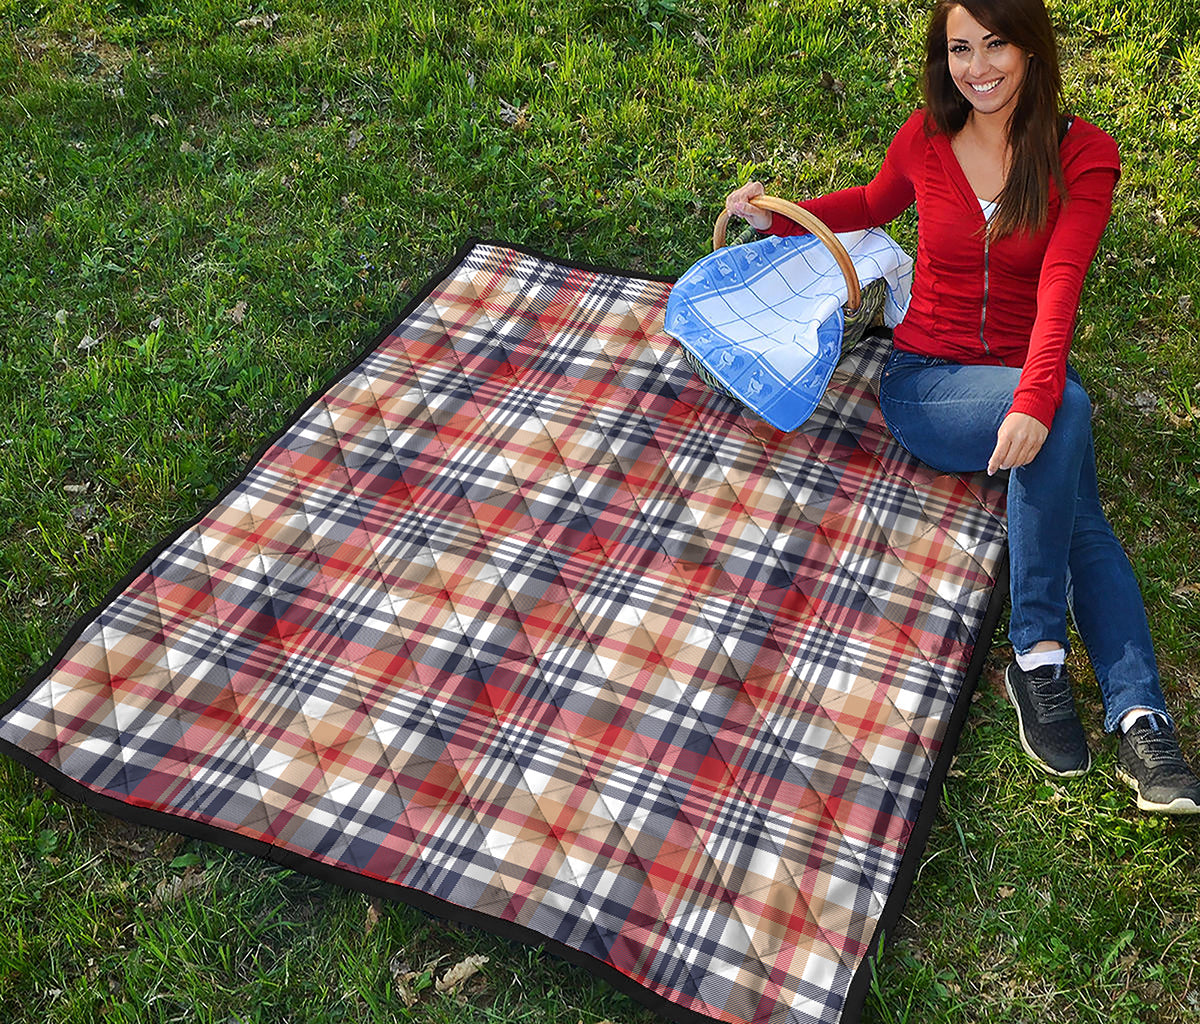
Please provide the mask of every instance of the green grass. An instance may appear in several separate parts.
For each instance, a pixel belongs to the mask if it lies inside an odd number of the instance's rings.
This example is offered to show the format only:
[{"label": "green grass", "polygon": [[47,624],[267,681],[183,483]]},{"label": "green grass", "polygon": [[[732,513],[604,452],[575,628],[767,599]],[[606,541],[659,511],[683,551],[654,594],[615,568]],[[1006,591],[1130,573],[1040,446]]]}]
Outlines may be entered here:
[{"label": "green grass", "polygon": [[[702,254],[722,195],[751,174],[793,198],[865,180],[918,95],[916,64],[926,5],[905,0],[746,0],[391,0],[242,6],[226,0],[0,0],[0,695],[8,695],[153,541],[198,512],[295,408],[471,234],[526,243],[556,256],[676,274]],[[214,847],[120,824],[59,798],[15,764],[0,762],[0,1019],[16,1022],[171,1021],[652,1021],[652,1016],[575,967],[395,905],[374,916],[365,898]],[[1017,753],[1013,713],[994,687],[999,651],[975,705],[906,916],[881,961],[867,1021],[1200,1021],[1200,827],[1140,816],[1112,780],[1112,742],[1100,737],[1096,695],[1082,662],[1087,724],[1103,754],[1097,772],[1068,786],[1046,783]],[[1168,691],[1188,749],[1200,752],[1200,346],[1200,49],[1196,3],[1058,0],[1068,94],[1077,112],[1117,135],[1125,163],[1113,222],[1085,294],[1075,355],[1093,396],[1103,494],[1144,587]],[[388,966],[399,957],[421,978],[476,952],[491,960],[458,997],[424,991],[413,1009],[400,1000]],[[236,27],[254,13],[279,14],[270,27]],[[909,246],[916,226],[910,215],[894,231]]]}]

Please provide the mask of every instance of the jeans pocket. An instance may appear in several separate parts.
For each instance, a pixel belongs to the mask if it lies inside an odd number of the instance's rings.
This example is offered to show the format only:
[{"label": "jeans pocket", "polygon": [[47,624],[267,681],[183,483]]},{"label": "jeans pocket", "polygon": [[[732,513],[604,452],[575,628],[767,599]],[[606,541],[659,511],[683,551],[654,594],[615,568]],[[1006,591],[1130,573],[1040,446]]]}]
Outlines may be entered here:
[{"label": "jeans pocket", "polygon": [[901,432],[888,414],[885,404],[881,396],[880,407],[881,415],[885,425],[895,441],[903,448],[907,451],[909,450],[904,440]]},{"label": "jeans pocket", "polygon": [[881,376],[884,380],[899,374],[939,366],[950,365],[954,361],[943,357],[928,356],[893,348],[889,354]]}]

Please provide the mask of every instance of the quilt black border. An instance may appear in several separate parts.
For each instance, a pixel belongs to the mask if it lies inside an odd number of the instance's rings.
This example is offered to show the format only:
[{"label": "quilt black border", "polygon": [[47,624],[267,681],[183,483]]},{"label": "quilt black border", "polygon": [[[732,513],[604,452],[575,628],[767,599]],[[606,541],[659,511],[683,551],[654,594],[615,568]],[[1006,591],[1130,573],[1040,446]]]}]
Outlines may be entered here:
[{"label": "quilt black border", "polygon": [[[93,791],[24,750],[0,738],[0,750],[69,797],[99,812],[140,825],[177,833],[269,860],[283,867],[373,897],[401,901],[433,915],[495,934],[508,940],[545,949],[553,955],[584,968],[674,1024],[712,1024],[717,1019],[679,1005],[647,989],[608,964],[528,928],[470,910],[396,883],[384,883],[218,827],[137,806]],[[512,250],[572,269],[669,284],[677,278],[550,256],[526,245],[469,237],[442,268],[412,297],[402,310],[308,396],[282,428],[254,451],[242,471],[202,511],[170,530],[165,538],[146,552],[98,603],[75,621],[51,656],[0,707],[0,718],[5,717],[41,684],[91,622],[171,544],[200,521],[248,476],[272,445],[285,435],[336,382],[362,362],[481,244]],[[882,946],[898,922],[914,882],[940,805],[941,794],[1008,591],[1007,554],[1005,550],[968,668],[897,875],[866,954],[849,984],[839,1024],[857,1024],[874,977],[874,964]]]}]

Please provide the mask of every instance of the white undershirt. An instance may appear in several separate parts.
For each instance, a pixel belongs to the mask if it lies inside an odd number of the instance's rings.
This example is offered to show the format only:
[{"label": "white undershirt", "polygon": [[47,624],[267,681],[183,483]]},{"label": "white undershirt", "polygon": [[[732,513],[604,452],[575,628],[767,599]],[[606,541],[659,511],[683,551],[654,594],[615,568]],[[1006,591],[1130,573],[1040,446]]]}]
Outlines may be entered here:
[{"label": "white undershirt", "polygon": [[990,221],[997,208],[997,201],[990,201],[977,197],[984,215],[985,221]]}]

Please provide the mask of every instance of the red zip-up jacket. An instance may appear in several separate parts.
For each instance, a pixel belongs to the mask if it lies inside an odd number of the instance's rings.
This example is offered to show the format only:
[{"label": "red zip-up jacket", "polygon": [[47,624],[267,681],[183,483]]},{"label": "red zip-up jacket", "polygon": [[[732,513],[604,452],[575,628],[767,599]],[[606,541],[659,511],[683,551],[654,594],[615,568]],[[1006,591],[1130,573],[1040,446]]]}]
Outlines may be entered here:
[{"label": "red zip-up jacket", "polygon": [[[918,248],[910,308],[894,334],[894,344],[901,349],[963,363],[1020,366],[1022,371],[1010,410],[1032,415],[1049,428],[1062,397],[1068,355],[1083,281],[1111,213],[1113,190],[1121,170],[1116,142],[1100,129],[1076,117],[1059,147],[1069,202],[1062,203],[1052,178],[1046,229],[1034,235],[1019,232],[994,241],[986,238],[983,213],[945,134],[927,135],[923,109],[909,117],[892,140],[880,171],[870,183],[799,203],[839,233],[887,224],[916,201],[918,218]],[[803,228],[777,214],[769,231],[780,236],[802,233]]]}]

